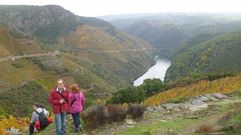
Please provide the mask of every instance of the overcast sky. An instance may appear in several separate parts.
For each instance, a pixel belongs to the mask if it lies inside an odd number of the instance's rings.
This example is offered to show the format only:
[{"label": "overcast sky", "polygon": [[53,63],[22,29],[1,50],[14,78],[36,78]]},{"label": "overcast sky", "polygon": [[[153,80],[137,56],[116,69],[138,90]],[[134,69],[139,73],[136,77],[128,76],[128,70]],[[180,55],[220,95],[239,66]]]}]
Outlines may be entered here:
[{"label": "overcast sky", "polygon": [[110,15],[117,14],[140,13],[147,13],[170,12],[241,12],[241,0],[0,0],[0,4],[5,5],[20,5],[18,4],[25,5],[44,5],[53,4],[62,6],[66,9],[71,11],[78,15],[85,16],[95,16]]}]

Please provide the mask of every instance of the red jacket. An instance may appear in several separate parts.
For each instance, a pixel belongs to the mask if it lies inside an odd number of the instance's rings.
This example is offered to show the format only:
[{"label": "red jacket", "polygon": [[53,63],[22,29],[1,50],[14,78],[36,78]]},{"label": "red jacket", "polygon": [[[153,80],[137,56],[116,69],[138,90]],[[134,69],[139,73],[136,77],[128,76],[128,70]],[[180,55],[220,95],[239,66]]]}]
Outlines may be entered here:
[{"label": "red jacket", "polygon": [[[53,109],[53,113],[56,114],[62,112],[67,112],[69,109],[69,90],[65,88],[65,89],[61,94],[63,95],[63,98],[60,94],[57,90],[57,88],[56,88],[52,90],[49,97],[49,100],[52,105]],[[60,100],[63,99],[64,96],[64,100],[67,102],[63,104],[60,104]]]}]

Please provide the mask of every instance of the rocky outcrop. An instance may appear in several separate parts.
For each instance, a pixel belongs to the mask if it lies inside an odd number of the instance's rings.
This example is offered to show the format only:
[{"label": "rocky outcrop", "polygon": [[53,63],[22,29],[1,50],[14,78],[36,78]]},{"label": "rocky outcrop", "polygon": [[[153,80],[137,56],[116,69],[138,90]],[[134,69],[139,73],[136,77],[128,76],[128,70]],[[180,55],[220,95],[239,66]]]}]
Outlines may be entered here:
[{"label": "rocky outcrop", "polygon": [[0,6],[0,16],[1,18],[0,23],[6,25],[10,28],[14,28],[22,31],[32,33],[36,31],[40,27],[48,25],[55,22],[60,22],[66,19],[76,20],[77,22],[77,17],[72,13],[59,6],[53,5],[50,5],[46,6]]},{"label": "rocky outcrop", "polygon": [[206,94],[191,98],[187,102],[183,103],[167,103],[156,106],[151,106],[147,107],[147,111],[150,112],[159,112],[163,113],[178,112],[183,111],[181,112],[190,111],[195,111],[199,110],[203,108],[207,108],[209,102],[215,102],[223,100],[228,98],[229,97],[225,95],[220,93],[216,93],[212,94]]}]

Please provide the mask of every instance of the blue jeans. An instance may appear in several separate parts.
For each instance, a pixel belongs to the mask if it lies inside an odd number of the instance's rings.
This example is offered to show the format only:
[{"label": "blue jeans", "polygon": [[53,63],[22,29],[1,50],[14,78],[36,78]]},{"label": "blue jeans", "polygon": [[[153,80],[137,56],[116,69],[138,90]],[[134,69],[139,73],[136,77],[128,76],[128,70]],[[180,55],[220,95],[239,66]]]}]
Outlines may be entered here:
[{"label": "blue jeans", "polygon": [[78,129],[80,128],[80,114],[78,113],[73,113],[71,114],[74,122],[75,128]]},{"label": "blue jeans", "polygon": [[66,126],[65,123],[65,119],[66,113],[64,112],[56,114],[55,113],[55,117],[56,131],[56,135],[66,135],[66,129],[65,131]]}]

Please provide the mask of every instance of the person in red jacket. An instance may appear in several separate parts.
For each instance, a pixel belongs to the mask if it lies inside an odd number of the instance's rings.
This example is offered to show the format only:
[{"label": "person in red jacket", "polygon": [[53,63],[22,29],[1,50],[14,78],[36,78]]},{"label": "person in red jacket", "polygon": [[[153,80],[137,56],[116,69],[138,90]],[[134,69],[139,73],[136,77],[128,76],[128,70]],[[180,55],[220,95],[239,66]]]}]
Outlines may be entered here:
[{"label": "person in red jacket", "polygon": [[69,107],[69,90],[65,87],[63,79],[60,79],[59,78],[57,87],[52,90],[49,97],[49,100],[52,105],[53,109],[53,113],[55,114],[56,134],[57,135],[66,135],[66,129],[65,118],[67,111],[68,113]]}]

